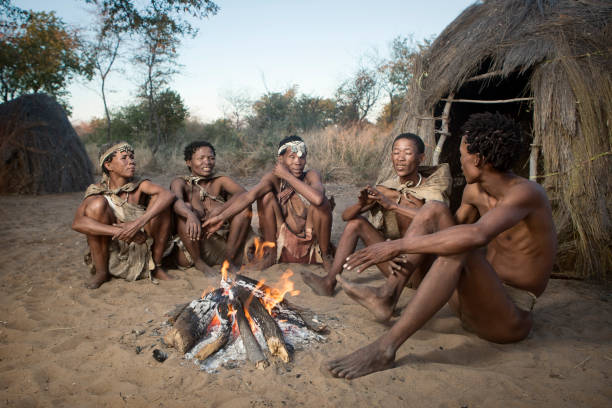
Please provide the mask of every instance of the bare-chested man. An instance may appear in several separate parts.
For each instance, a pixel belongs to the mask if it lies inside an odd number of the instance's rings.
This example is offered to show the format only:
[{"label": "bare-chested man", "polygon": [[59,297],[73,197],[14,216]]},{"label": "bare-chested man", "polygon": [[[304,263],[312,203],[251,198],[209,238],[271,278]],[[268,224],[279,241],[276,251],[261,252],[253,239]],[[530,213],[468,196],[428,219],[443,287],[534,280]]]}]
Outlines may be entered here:
[{"label": "bare-chested man", "polygon": [[257,201],[260,229],[265,241],[275,243],[275,247],[265,247],[263,260],[251,265],[259,270],[278,262],[309,263],[331,261],[330,240],[332,217],[332,206],[326,197],[320,174],[315,170],[304,171],[307,155],[306,145],[300,137],[293,135],[280,140],[277,162],[273,171],[265,174],[257,185],[247,192],[239,196],[220,214],[207,220],[203,226],[208,234],[215,231],[223,222]]},{"label": "bare-chested man", "polygon": [[171,182],[171,190],[177,197],[173,207],[176,217],[176,228],[180,240],[177,255],[179,265],[184,267],[193,266],[204,273],[216,274],[211,267],[228,260],[233,270],[238,270],[242,263],[242,249],[250,228],[251,218],[251,210],[250,205],[229,219],[226,225],[207,238],[203,238],[201,226],[204,221],[218,214],[232,202],[235,198],[246,190],[229,177],[215,173],[216,155],[214,147],[206,141],[196,141],[185,147],[184,154],[185,162],[191,173],[190,175],[176,178]]},{"label": "bare-chested man", "polygon": [[[532,326],[532,310],[536,297],[541,295],[547,285],[556,254],[557,242],[549,201],[543,188],[539,185],[513,174],[511,169],[523,144],[518,124],[498,114],[484,113],[472,115],[464,126],[464,133],[460,147],[462,170],[468,184],[455,220],[444,205],[434,202],[427,204],[419,210],[403,239],[376,244],[363,249],[347,258],[346,268],[361,271],[373,264],[393,259],[400,254],[408,254],[408,258],[429,254],[438,256],[399,319],[388,332],[369,345],[346,356],[326,363],[326,367],[335,377],[354,378],[392,367],[398,348],[448,302],[458,315],[464,325],[482,338],[493,342],[504,343],[520,341],[528,335]],[[370,308],[382,307],[375,293],[369,288],[350,284],[340,278],[343,288],[362,304]]]},{"label": "bare-chested man", "polygon": [[[383,182],[375,188],[368,186],[359,193],[358,202],[345,210],[342,215],[347,224],[340,239],[333,263],[326,276],[320,277],[308,271],[302,272],[303,280],[320,296],[333,296],[336,284],[336,276],[341,274],[346,257],[354,251],[359,239],[367,246],[390,239],[398,239],[404,235],[417,210],[427,201],[438,200],[447,204],[451,186],[450,170],[447,164],[436,166],[419,166],[425,155],[425,145],[420,137],[411,133],[404,133],[397,136],[392,144],[391,159],[396,176]],[[376,265],[387,278],[400,266],[396,263],[388,262]],[[367,211],[372,211],[371,222],[361,215]]]},{"label": "bare-chested man", "polygon": [[98,163],[104,175],[100,183],[90,185],[86,191],[84,199],[76,212],[72,227],[76,231],[86,234],[90,253],[85,259],[91,267],[93,276],[85,286],[91,289],[97,288],[113,276],[131,281],[144,277],[151,277],[151,270],[154,277],[165,280],[171,278],[161,266],[164,249],[170,234],[171,216],[171,205],[175,198],[171,192],[148,180],[139,180],[134,177],[136,166],[133,149],[126,141],[104,145]]}]

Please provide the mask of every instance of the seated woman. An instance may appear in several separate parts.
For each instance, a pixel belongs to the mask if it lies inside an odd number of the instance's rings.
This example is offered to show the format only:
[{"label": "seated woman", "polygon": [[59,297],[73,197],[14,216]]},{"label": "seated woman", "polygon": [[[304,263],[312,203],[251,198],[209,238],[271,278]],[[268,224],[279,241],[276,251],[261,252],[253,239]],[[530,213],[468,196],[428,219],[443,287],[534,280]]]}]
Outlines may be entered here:
[{"label": "seated woman", "polygon": [[140,180],[134,177],[136,166],[134,158],[134,149],[126,142],[103,145],[98,163],[104,175],[99,183],[90,185],[81,204],[77,209],[72,226],[74,230],[86,235],[89,251],[86,257],[86,263],[90,266],[93,277],[87,282],[86,287],[92,289],[97,288],[113,276],[131,281],[144,277],[164,279],[171,278],[161,266],[162,256],[170,233],[171,215],[170,207],[175,198],[171,192],[148,180]]},{"label": "seated woman", "polygon": [[277,156],[277,162],[274,170],[265,174],[257,185],[247,192],[240,195],[225,209],[219,214],[207,220],[203,225],[208,235],[214,233],[225,221],[257,201],[257,205],[261,232],[265,241],[275,244],[264,249],[263,259],[251,264],[251,268],[260,269],[268,267],[277,262],[312,263],[326,262],[331,260],[331,246],[330,241],[332,218],[332,204],[326,197],[320,174],[315,170],[305,170],[307,151],[304,141],[299,136],[289,136],[280,141]]}]

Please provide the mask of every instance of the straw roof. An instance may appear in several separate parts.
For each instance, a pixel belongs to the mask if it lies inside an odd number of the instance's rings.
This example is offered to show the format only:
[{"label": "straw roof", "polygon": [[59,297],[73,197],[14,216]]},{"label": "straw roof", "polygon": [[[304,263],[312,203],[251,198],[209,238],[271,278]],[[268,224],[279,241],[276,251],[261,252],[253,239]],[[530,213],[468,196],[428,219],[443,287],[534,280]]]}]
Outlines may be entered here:
[{"label": "straw roof", "polygon": [[92,181],[92,166],[82,143],[70,123],[63,108],[51,97],[45,94],[32,94],[20,97],[0,105],[0,193],[4,194],[8,193],[31,194],[83,191]]},{"label": "straw roof", "polygon": [[[436,144],[433,115],[440,113],[440,100],[453,92],[460,93],[470,78],[490,73],[481,83],[481,89],[495,89],[503,80],[510,81],[518,75],[527,75],[527,86],[517,90],[517,96],[534,98],[530,106],[533,143],[541,146],[540,181],[546,188],[553,204],[560,245],[558,264],[564,274],[610,279],[612,268],[612,180],[610,176],[612,128],[612,3],[608,0],[489,0],[476,3],[469,7],[446,28],[417,62],[412,85],[395,128],[394,134],[409,131],[421,135],[429,147]],[[385,178],[393,170],[388,166],[381,171],[379,178]],[[453,121],[453,108],[449,118]],[[427,160],[433,156],[429,150]]]}]

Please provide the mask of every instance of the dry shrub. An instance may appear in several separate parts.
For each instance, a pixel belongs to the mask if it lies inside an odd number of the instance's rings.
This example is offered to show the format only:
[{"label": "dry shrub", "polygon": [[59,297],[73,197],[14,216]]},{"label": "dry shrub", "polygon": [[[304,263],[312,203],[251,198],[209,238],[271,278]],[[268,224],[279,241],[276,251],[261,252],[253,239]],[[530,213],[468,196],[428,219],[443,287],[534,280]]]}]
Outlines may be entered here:
[{"label": "dry shrub", "polygon": [[345,128],[332,125],[324,129],[307,133],[303,137],[309,149],[308,162],[308,167],[319,170],[324,181],[333,181],[350,182],[356,184],[360,184],[364,182],[374,182],[380,167],[381,155],[386,140],[389,136],[389,131],[383,131],[376,127],[370,125],[356,126]]}]

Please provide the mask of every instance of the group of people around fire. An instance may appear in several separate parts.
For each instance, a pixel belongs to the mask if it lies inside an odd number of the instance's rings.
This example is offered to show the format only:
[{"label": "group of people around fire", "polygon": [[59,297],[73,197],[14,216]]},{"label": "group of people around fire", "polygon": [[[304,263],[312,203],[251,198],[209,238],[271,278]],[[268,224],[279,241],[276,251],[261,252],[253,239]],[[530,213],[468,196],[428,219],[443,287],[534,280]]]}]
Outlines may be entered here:
[{"label": "group of people around fire", "polygon": [[[325,368],[334,376],[350,379],[392,367],[398,348],[448,302],[461,321],[464,328],[491,342],[505,343],[523,340],[532,329],[532,308],[548,283],[556,252],[556,236],[549,202],[543,187],[511,172],[526,142],[517,123],[497,112],[472,114],[462,128],[459,159],[466,183],[460,205],[453,215],[449,208],[452,180],[449,165],[423,166],[425,146],[420,136],[407,132],[394,137],[390,157],[395,175],[375,186],[367,185],[359,193],[354,204],[343,210],[342,217],[346,224],[336,248],[330,241],[334,200],[327,194],[319,171],[306,168],[308,148],[300,136],[287,136],[279,142],[275,166],[249,191],[232,178],[216,171],[215,147],[205,141],[192,142],[184,150],[188,174],[175,177],[168,189],[147,179],[137,179],[134,149],[126,142],[103,146],[98,163],[103,175],[100,182],[90,186],[76,212],[72,228],[86,235],[89,250],[85,258],[92,274],[86,286],[94,290],[114,276],[131,281],[146,277],[155,282],[175,278],[163,268],[163,258],[170,257],[181,268],[194,267],[206,274],[216,273],[213,268],[227,259],[231,270],[260,270],[277,263],[322,263],[325,275],[304,271],[301,278],[319,296],[334,296],[338,284],[347,295],[370,311],[377,321],[389,321],[405,286],[416,290],[399,317],[387,332],[370,344],[346,356],[325,363]],[[344,278],[342,272],[358,273],[375,264],[385,279],[378,288],[354,283]],[[251,227],[253,203],[257,207],[259,237]],[[252,257],[254,242],[262,242],[262,257]],[[356,251],[360,238],[365,246]]]}]

